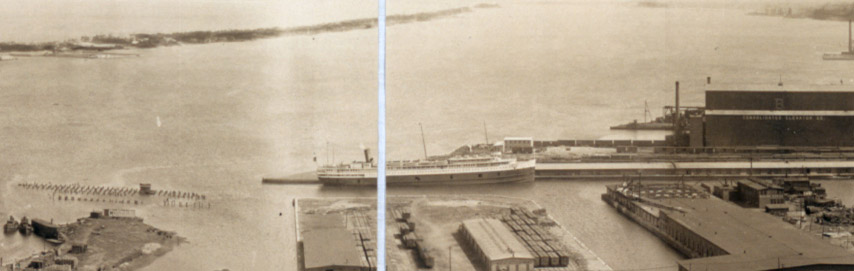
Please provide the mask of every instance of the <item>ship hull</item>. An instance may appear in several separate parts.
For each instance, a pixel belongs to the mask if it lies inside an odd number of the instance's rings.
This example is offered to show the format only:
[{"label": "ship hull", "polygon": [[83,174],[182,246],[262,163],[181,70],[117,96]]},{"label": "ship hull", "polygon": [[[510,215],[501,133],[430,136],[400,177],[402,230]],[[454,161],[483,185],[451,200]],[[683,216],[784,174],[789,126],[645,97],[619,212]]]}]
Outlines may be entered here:
[{"label": "ship hull", "polygon": [[[456,172],[452,173],[434,174],[400,174],[402,175],[393,174],[387,175],[386,180],[387,186],[408,186],[451,185],[489,184],[502,183],[511,183],[534,182],[534,167],[528,168],[522,168],[497,171],[462,173]],[[344,185],[367,186],[375,186],[377,182],[377,178],[365,177],[320,177],[319,181],[325,185]]]}]

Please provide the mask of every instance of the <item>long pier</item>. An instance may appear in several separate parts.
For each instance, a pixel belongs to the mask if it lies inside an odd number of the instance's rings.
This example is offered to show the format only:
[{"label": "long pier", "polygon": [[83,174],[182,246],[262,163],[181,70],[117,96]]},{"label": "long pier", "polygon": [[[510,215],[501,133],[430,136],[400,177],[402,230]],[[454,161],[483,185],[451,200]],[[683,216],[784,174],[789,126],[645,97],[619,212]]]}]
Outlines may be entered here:
[{"label": "long pier", "polygon": [[[842,159],[782,159],[753,161],[740,158],[740,160],[708,161],[656,161],[584,162],[544,163],[538,162],[535,167],[535,181],[601,180],[620,180],[630,177],[636,179],[661,180],[717,180],[733,178],[758,177],[807,177],[817,179],[854,179],[854,160]],[[289,179],[285,178],[266,178],[262,179],[262,184],[322,184],[315,178],[306,178]]]},{"label": "long pier", "polygon": [[785,160],[763,161],[741,161],[699,162],[582,162],[560,163],[536,163],[536,180],[596,180],[623,179],[627,177],[646,179],[711,179],[757,177],[786,177],[801,176],[817,178],[854,178],[854,160]]}]

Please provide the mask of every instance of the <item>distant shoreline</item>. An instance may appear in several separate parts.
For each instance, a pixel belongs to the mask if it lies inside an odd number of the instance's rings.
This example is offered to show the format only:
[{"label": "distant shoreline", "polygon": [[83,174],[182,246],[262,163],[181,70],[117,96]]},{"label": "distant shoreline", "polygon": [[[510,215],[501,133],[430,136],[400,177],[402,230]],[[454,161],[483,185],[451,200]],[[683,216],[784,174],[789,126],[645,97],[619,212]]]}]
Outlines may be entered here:
[{"label": "distant shoreline", "polygon": [[[285,28],[276,27],[238,30],[199,31],[148,34],[144,33],[133,34],[122,36],[104,35],[84,36],[74,40],[55,42],[25,43],[15,42],[0,42],[0,53],[42,52],[47,51],[53,52],[60,51],[85,50],[103,51],[123,49],[143,49],[186,44],[201,44],[225,42],[238,42],[283,36],[310,35],[335,32],[342,32],[375,28],[378,23],[376,18],[365,18],[305,26]],[[426,21],[447,17],[470,12],[477,8],[494,8],[499,6],[495,4],[478,4],[474,6],[411,14],[397,15],[389,15],[386,19],[388,25],[392,25]]]},{"label": "distant shoreline", "polygon": [[764,6],[764,10],[752,12],[748,15],[771,16],[789,18],[804,18],[817,20],[834,21],[846,21],[854,19],[854,3],[825,3],[818,2],[814,3],[790,4],[776,4]]}]

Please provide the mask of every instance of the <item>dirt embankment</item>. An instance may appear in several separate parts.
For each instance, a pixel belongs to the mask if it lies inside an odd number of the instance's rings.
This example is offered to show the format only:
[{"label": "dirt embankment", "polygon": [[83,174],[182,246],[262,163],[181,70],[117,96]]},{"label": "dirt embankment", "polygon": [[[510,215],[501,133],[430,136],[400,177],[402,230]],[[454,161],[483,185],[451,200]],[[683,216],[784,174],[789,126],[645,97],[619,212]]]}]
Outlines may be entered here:
[{"label": "dirt embankment", "polygon": [[140,218],[86,218],[64,226],[60,230],[69,239],[59,248],[65,252],[71,252],[74,245],[87,245],[84,253],[71,253],[67,254],[78,259],[80,270],[96,270],[100,268],[110,270],[135,270],[146,266],[159,257],[169,252],[177,245],[184,241],[173,232],[164,231],[145,224]]}]

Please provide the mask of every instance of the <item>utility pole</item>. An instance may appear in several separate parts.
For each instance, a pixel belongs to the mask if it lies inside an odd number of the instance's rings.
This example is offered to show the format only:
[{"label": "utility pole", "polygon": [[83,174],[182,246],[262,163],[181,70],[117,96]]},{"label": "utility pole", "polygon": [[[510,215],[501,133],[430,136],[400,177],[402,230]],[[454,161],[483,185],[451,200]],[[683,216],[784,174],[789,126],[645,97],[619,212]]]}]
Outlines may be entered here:
[{"label": "utility pole", "polygon": [[751,153],[749,160],[750,158],[750,169],[749,176],[752,176],[753,174],[753,154]]},{"label": "utility pole", "polygon": [[452,246],[449,246],[449,271],[452,271],[452,254],[451,252]]}]

